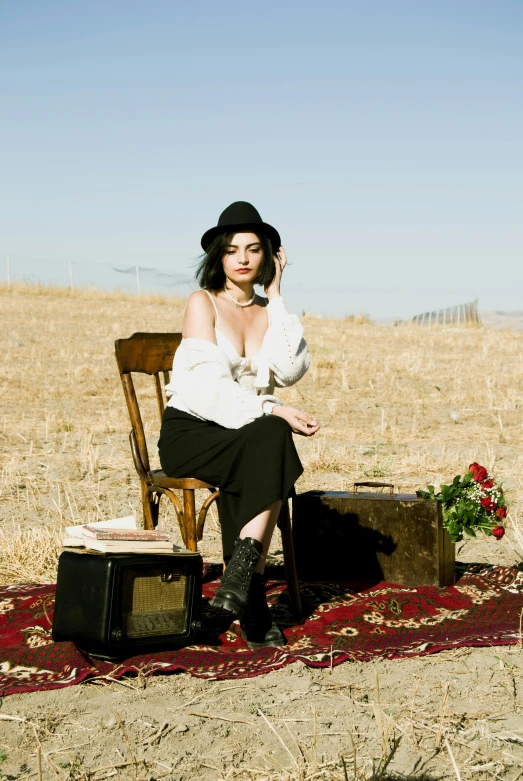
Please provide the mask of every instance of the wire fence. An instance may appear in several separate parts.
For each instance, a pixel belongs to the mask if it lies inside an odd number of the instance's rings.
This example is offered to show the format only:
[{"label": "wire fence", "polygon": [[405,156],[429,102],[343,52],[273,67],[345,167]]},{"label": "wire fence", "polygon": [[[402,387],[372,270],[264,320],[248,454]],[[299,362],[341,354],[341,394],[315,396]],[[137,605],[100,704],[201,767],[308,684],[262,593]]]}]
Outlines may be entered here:
[{"label": "wire fence", "polygon": [[416,315],[410,320],[399,320],[395,321],[395,325],[415,325],[425,327],[429,327],[437,325],[475,325],[480,326],[481,322],[478,311],[478,299],[474,301],[443,309],[423,313]]},{"label": "wire fence", "polygon": [[[198,287],[187,261],[172,264],[180,270],[168,270],[134,264],[123,266],[102,263],[30,257],[10,254],[0,255],[0,280],[9,288],[16,283],[74,289],[89,288],[108,291],[119,291],[138,295],[157,294],[185,298]],[[419,314],[410,319],[389,321],[397,325],[414,325],[426,327],[437,325],[481,325],[477,299],[471,302]],[[324,308],[332,312],[335,305],[344,317],[347,311],[361,311],[362,295],[356,291],[352,296],[340,295],[340,290],[325,291],[328,301]],[[289,291],[285,297],[290,310],[315,312],[318,305],[317,290],[313,293],[302,285],[295,291]],[[372,298],[372,305],[378,307],[382,302],[378,291],[368,291],[364,292],[368,302]]]},{"label": "wire fence", "polygon": [[21,283],[50,286],[68,287],[72,290],[83,287],[92,287],[108,290],[119,290],[138,294],[147,293],[159,293],[186,296],[197,287],[193,277],[184,271],[171,272],[156,268],[137,265],[122,267],[93,262],[83,262],[29,257],[9,254],[4,256],[4,263],[0,263],[0,278],[9,288],[17,282]]}]

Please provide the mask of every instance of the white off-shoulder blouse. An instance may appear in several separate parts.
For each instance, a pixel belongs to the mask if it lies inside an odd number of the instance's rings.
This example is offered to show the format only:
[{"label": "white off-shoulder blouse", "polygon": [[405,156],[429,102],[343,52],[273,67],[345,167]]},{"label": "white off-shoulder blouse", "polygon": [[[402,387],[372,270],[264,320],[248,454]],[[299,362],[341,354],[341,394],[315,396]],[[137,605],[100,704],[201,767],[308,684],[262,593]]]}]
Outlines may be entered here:
[{"label": "white off-shoulder blouse", "polygon": [[191,338],[182,339],[174,357],[171,381],[166,387],[169,406],[191,414],[201,419],[213,421],[227,428],[239,428],[264,414],[270,413],[275,405],[283,403],[273,395],[275,387],[292,386],[304,375],[310,365],[310,356],[303,335],[303,327],[298,317],[287,312],[282,298],[278,297],[270,300],[267,306],[269,324],[261,348],[257,354],[249,358],[241,357],[233,346],[219,330],[217,317],[215,327],[217,345],[203,339]]}]

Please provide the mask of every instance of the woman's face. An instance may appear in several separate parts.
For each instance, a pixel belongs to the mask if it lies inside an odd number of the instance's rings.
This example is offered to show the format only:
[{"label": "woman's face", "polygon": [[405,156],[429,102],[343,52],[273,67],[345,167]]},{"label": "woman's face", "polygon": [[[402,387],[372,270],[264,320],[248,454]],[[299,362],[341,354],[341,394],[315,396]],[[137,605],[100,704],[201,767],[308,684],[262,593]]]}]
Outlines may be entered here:
[{"label": "woman's face", "polygon": [[226,277],[234,283],[253,282],[257,278],[263,258],[263,252],[257,235],[253,233],[237,233],[232,238],[223,258],[223,267]]}]

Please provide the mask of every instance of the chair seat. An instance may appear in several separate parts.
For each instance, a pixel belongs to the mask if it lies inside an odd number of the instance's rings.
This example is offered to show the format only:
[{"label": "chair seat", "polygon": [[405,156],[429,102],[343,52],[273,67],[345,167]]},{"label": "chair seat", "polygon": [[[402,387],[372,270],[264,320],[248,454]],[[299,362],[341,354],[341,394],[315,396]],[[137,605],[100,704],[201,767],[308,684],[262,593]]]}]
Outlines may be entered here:
[{"label": "chair seat", "polygon": [[168,489],[187,489],[191,490],[200,489],[209,489],[213,491],[217,490],[213,485],[195,478],[177,478],[169,477],[161,470],[150,470],[148,473],[152,485]]}]

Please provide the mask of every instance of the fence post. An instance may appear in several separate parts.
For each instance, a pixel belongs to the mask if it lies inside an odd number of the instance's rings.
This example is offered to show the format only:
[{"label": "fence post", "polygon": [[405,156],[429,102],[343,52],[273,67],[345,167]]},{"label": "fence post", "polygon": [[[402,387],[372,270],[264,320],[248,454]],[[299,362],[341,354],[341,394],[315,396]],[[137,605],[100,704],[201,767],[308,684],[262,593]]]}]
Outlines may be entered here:
[{"label": "fence post", "polygon": [[10,259],[10,255],[7,255],[7,286],[9,291],[11,288],[11,274]]},{"label": "fence post", "polygon": [[140,267],[136,266],[136,271],[137,287],[138,295],[141,295],[141,290],[140,277],[139,268]]},{"label": "fence post", "polygon": [[72,292],[74,288],[73,279],[72,263],[73,262],[69,261],[69,271],[70,285],[70,289]]}]

